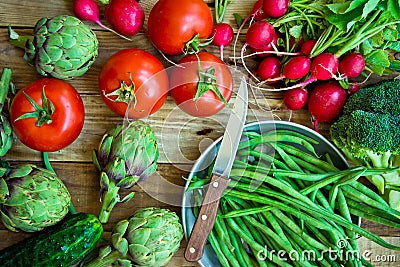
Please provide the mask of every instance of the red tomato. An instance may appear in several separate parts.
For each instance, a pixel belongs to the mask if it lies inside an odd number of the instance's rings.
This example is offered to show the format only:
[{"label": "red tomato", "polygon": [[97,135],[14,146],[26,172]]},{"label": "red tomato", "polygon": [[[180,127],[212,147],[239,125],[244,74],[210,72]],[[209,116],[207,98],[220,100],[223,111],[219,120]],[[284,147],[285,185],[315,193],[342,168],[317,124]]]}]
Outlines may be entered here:
[{"label": "red tomato", "polygon": [[[59,150],[69,145],[79,136],[84,124],[84,106],[81,97],[74,87],[65,81],[53,78],[43,78],[33,82],[24,88],[18,91],[14,98],[10,107],[10,118],[13,129],[16,135],[23,144],[33,149],[44,152],[50,152]],[[36,117],[20,118],[20,116],[37,111],[34,106],[27,97],[28,96],[44,110],[39,113],[42,119]],[[42,121],[42,126],[37,125]],[[50,108],[53,104],[54,109]]]},{"label": "red tomato", "polygon": [[121,50],[111,56],[103,66],[99,76],[99,90],[104,101],[112,111],[123,117],[127,116],[130,118],[143,118],[159,110],[166,100],[168,93],[168,77],[165,69],[159,59],[144,50],[134,48]]},{"label": "red tomato", "polygon": [[[179,107],[185,112],[193,116],[200,117],[207,117],[215,114],[225,107],[225,103],[218,96],[214,91],[210,90],[211,85],[207,83],[208,89],[202,95],[196,98],[196,93],[198,92],[200,83],[198,59],[200,60],[201,72],[206,72],[215,71],[214,75],[215,89],[220,92],[224,99],[228,102],[232,95],[233,83],[232,75],[227,65],[219,58],[213,54],[206,52],[200,52],[196,55],[192,54],[184,56],[178,63],[185,68],[175,66],[172,71],[170,79],[171,96]],[[205,85],[204,81],[202,84]]]},{"label": "red tomato", "polygon": [[153,7],[148,18],[148,34],[154,45],[164,53],[170,55],[177,55],[182,54],[187,43],[198,34],[199,39],[205,39],[209,37],[213,28],[213,16],[207,4],[202,0],[159,0]]}]

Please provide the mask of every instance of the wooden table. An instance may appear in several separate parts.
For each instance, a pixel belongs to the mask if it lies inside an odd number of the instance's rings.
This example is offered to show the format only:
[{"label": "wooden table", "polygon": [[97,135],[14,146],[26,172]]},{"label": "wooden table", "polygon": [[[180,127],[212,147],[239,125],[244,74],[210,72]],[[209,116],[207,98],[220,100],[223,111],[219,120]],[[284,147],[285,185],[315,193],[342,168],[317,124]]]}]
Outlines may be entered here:
[{"label": "wooden table", "polygon": [[[157,175],[152,176],[141,186],[134,186],[136,194],[132,201],[126,204],[117,205],[112,212],[110,220],[104,227],[107,237],[116,222],[131,215],[136,208],[152,206],[166,207],[180,214],[180,202],[186,177],[195,159],[199,156],[200,152],[223,133],[227,113],[223,111],[219,114],[210,118],[197,119],[178,112],[172,99],[168,97],[166,104],[156,113],[145,119],[152,127],[156,134],[160,145],[160,155]],[[91,160],[91,152],[98,144],[105,130],[109,127],[122,122],[123,118],[117,116],[106,107],[98,93],[97,80],[100,69],[110,55],[119,50],[132,47],[144,49],[156,55],[168,68],[170,64],[153,48],[144,33],[140,33],[133,37],[133,42],[126,41],[90,22],[85,22],[95,30],[99,41],[99,56],[90,70],[84,75],[69,81],[81,94],[85,107],[85,123],[82,133],[74,143],[65,149],[50,154],[50,159],[55,170],[65,183],[71,194],[76,211],[98,214],[100,209],[99,196],[99,175]],[[71,1],[51,0],[46,1],[2,0],[0,4],[0,68],[8,67],[13,69],[12,80],[18,90],[40,77],[23,59],[23,51],[10,45],[6,26],[11,25],[19,33],[30,33],[38,19],[63,14],[73,15]],[[248,121],[259,119],[275,119],[288,120],[312,127],[311,117],[307,110],[302,110],[291,113],[284,110],[280,93],[268,93],[261,99],[267,109],[248,117]],[[400,253],[384,249],[367,240],[360,238],[361,250],[370,254],[371,259],[386,258],[385,262],[372,262],[378,266],[399,266],[394,260],[400,261]],[[32,162],[42,166],[41,154],[28,148],[17,141],[5,159],[14,162]],[[363,221],[361,225],[382,236],[391,243],[400,245],[400,231],[387,228]],[[256,0],[245,1],[234,1],[229,6],[225,20],[235,26],[233,12],[246,16]],[[0,250],[25,238],[31,234],[21,232],[13,233],[0,224]],[[198,266],[185,260],[183,254],[186,243],[184,239],[181,247],[168,266]],[[156,0],[140,1],[147,17]],[[225,49],[226,61],[232,65],[232,46]],[[319,128],[322,134],[327,135],[330,126],[322,123]],[[207,47],[208,51],[218,54],[217,47]],[[169,181],[171,186],[166,187],[160,181]],[[239,38],[238,48],[243,44],[243,38]],[[214,6],[212,0],[207,0],[210,6]],[[249,59],[250,68],[252,63]]]}]

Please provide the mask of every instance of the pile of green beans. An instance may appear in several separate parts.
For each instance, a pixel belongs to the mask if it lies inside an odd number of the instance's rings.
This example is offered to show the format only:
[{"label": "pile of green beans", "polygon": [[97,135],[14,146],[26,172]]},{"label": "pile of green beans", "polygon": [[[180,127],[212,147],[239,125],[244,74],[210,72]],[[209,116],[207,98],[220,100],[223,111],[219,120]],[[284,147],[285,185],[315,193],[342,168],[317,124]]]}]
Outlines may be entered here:
[{"label": "pile of green beans", "polygon": [[[277,130],[260,134],[256,132],[243,132],[248,138],[240,143],[238,152],[230,177],[230,184],[220,201],[218,213],[214,227],[209,237],[209,241],[215,252],[222,266],[372,266],[363,256],[356,241],[359,236],[363,236],[386,248],[400,250],[400,247],[388,243],[378,236],[360,227],[360,217],[392,227],[400,227],[400,212],[391,208],[383,198],[357,180],[363,176],[393,171],[398,169],[376,169],[357,166],[342,170],[338,169],[332,162],[329,155],[318,155],[315,149],[317,141],[299,132],[284,130]],[[195,215],[198,216],[198,208],[202,201],[203,191],[211,176],[211,166],[205,177],[193,177],[187,190],[192,190],[197,204],[193,209]]]}]

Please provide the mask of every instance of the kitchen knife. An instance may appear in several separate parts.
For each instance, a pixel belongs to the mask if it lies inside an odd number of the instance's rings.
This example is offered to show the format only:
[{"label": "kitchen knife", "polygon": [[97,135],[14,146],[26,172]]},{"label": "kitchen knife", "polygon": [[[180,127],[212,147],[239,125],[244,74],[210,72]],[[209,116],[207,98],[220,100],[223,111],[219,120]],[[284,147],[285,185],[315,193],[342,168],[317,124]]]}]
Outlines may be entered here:
[{"label": "kitchen knife", "polygon": [[198,261],[203,256],[204,248],[209,235],[214,225],[221,196],[229,184],[229,177],[241,137],[245,122],[247,113],[248,97],[247,84],[244,76],[239,88],[232,112],[230,115],[215,162],[212,172],[212,177],[203,199],[203,202],[191,233],[185,253],[186,260],[191,261]]}]

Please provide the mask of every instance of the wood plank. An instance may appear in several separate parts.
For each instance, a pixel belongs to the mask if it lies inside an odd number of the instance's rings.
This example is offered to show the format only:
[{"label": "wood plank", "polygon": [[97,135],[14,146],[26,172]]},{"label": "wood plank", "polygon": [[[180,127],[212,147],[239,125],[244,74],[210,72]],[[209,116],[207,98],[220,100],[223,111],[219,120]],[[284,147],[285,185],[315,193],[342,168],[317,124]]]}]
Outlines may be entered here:
[{"label": "wood plank", "polygon": [[[15,1],[9,0],[3,0],[0,4],[0,27],[5,26],[10,24],[19,27],[24,27],[29,28],[34,26],[37,20],[45,16],[50,17],[63,14],[73,15],[72,6],[72,1],[46,0],[48,1],[35,1],[19,0]],[[225,21],[232,23],[232,25],[236,25],[234,20],[233,13],[237,13],[244,17],[249,13],[256,0],[248,0],[244,1],[232,1],[228,6],[226,14]],[[147,0],[145,1],[139,1],[145,13],[146,19],[151,9],[158,0]],[[101,10],[100,19],[106,24],[103,11],[104,7],[100,5]],[[213,13],[214,2],[213,0],[205,0],[209,5]],[[100,27],[91,22],[87,22],[87,23],[98,29],[102,29]],[[24,13],[15,9],[15,5],[24,9]]]},{"label": "wood plank", "polygon": [[[216,115],[206,118],[196,118],[188,115],[179,110],[171,98],[168,96],[168,100],[160,110],[149,117],[142,119],[150,124],[157,137],[160,149],[159,163],[192,163],[200,155],[199,146],[203,147],[210,144],[209,140],[214,140],[222,135],[228,117],[230,113],[228,108],[226,108]],[[123,118],[113,114],[103,102],[99,95],[82,95],[85,107],[85,122],[83,130],[77,140],[67,147],[61,150],[50,154],[51,160],[58,161],[67,161],[86,162],[91,161],[91,154],[93,149],[97,148],[102,136],[107,128],[123,122]],[[249,110],[247,122],[259,120],[268,120],[272,119],[291,120],[312,127],[310,116],[307,110],[298,111],[293,113],[282,110],[270,111],[258,110],[254,108]],[[20,160],[37,161],[41,159],[41,154],[28,148],[17,141],[7,155],[8,160]],[[275,109],[281,104],[281,100],[268,100],[268,104],[272,105],[271,109]],[[324,124],[321,124],[321,132],[326,132]]]}]

